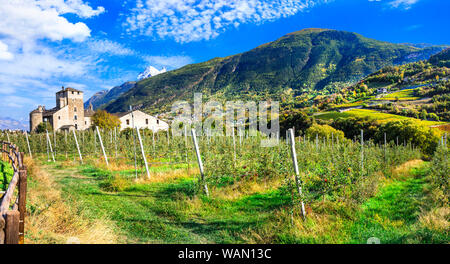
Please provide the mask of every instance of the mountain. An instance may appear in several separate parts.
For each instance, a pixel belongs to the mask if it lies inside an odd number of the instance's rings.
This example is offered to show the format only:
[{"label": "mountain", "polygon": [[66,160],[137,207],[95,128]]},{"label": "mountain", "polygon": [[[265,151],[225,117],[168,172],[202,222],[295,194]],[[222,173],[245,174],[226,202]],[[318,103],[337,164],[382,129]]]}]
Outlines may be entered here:
[{"label": "mountain", "polygon": [[405,45],[389,43],[367,38],[355,33],[342,31],[323,29],[307,29],[288,34],[272,42],[260,46],[247,52],[222,58],[215,58],[206,62],[188,65],[179,69],[160,74],[151,78],[141,80],[131,89],[103,107],[110,112],[116,112],[125,111],[130,104],[152,112],[170,111],[170,105],[177,100],[192,100],[193,92],[202,92],[206,98],[227,99],[276,99],[287,93],[294,97],[304,94],[331,93],[340,87],[344,87],[385,66],[400,64],[426,59],[437,51],[433,47],[419,48]]},{"label": "mountain", "polygon": [[97,109],[102,105],[106,103],[110,102],[114,100],[127,91],[135,86],[136,82],[132,81],[123,84],[119,86],[117,86],[109,90],[103,90],[95,94],[84,103],[84,108],[88,108],[91,103],[93,107],[92,108]]},{"label": "mountain", "polygon": [[15,130],[17,129],[22,130],[26,130],[28,129],[28,125],[23,123],[23,122],[7,117],[0,117],[0,130]]},{"label": "mountain", "polygon": [[161,70],[159,70],[152,66],[148,66],[144,71],[145,72],[140,73],[137,77],[138,80],[140,80],[155,76],[159,74],[163,73],[167,71],[166,68],[164,68]]},{"label": "mountain", "polygon": [[446,67],[450,68],[450,48],[446,49],[441,52],[430,57],[429,62],[434,65],[440,67]]}]

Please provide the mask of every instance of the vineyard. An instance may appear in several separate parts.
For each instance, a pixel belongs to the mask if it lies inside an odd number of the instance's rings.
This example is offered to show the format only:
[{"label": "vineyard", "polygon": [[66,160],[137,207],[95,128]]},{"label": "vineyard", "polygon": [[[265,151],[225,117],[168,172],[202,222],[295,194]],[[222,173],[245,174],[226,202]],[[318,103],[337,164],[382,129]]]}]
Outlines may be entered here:
[{"label": "vineyard", "polygon": [[[194,141],[191,132],[176,137],[165,131],[154,133],[149,130],[88,130],[75,132],[38,134],[2,134],[0,140],[12,142],[32,158],[32,162],[52,176],[68,201],[76,200],[83,215],[90,219],[109,219],[117,235],[112,242],[155,243],[365,243],[369,237],[377,237],[384,243],[448,243],[448,178],[449,174],[447,140],[443,138],[431,161],[424,162],[419,148],[407,142],[387,142],[376,144],[362,135],[352,140],[336,135],[323,136],[317,135],[268,139],[275,145],[267,148],[260,142],[268,138],[262,135],[250,136],[246,133],[238,133],[233,136],[196,136]],[[37,218],[45,210],[31,201],[28,211]],[[29,243],[42,243],[43,236],[36,233],[24,234]],[[52,243],[62,242],[57,235],[45,241]],[[32,187],[40,183],[31,176]],[[393,134],[386,138],[396,138]]]}]

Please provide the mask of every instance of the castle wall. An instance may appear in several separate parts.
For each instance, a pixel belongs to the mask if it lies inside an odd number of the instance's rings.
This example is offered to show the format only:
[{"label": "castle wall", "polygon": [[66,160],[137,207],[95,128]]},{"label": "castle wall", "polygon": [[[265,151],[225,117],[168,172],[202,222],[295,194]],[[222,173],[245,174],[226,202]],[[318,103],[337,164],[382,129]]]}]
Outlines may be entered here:
[{"label": "castle wall", "polygon": [[70,119],[68,117],[68,111],[69,107],[67,105],[56,112],[52,115],[53,123],[53,127],[55,130],[59,130],[62,126],[67,125],[72,125],[72,123]]}]

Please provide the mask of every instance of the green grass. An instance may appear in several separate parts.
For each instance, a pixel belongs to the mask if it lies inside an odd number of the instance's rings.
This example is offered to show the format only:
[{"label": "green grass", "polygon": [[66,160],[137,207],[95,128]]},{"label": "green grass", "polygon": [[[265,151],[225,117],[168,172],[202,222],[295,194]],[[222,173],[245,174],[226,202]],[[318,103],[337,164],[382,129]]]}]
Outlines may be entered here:
[{"label": "green grass", "polygon": [[370,199],[363,205],[358,220],[353,223],[350,228],[351,238],[350,243],[366,243],[368,237],[375,237],[379,238],[381,243],[385,244],[400,243],[448,243],[448,238],[446,234],[435,234],[430,235],[430,231],[419,226],[418,222],[418,218],[424,205],[425,194],[424,190],[426,185],[425,177],[428,172],[427,165],[416,168],[411,168],[410,175],[406,180],[398,180],[388,184],[380,190],[378,195]]},{"label": "green grass", "polygon": [[364,118],[368,118],[371,120],[377,120],[384,123],[385,122],[401,120],[412,120],[416,122],[419,122],[425,125],[430,126],[439,124],[443,124],[443,122],[421,120],[409,117],[379,112],[374,110],[364,109],[353,109],[343,112],[325,112],[321,114],[315,116],[316,118],[326,120],[330,120],[340,118],[357,117]]},{"label": "green grass", "polygon": [[407,100],[409,101],[416,100],[420,99],[420,97],[415,96],[415,91],[417,91],[419,89],[417,88],[413,89],[407,89],[388,94],[380,98],[374,99],[377,100],[397,100],[397,99],[402,101]]},{"label": "green grass", "polygon": [[[339,201],[318,202],[312,205],[315,215],[324,215],[328,220],[324,222],[312,217],[303,222],[299,216],[295,216],[295,224],[290,223],[291,196],[284,188],[270,187],[261,191],[235,197],[211,195],[209,198],[199,192],[198,175],[187,175],[162,181],[146,182],[134,181],[134,171],[111,172],[89,165],[69,166],[58,163],[41,162],[45,169],[52,175],[68,201],[75,201],[81,205],[86,216],[95,220],[105,216],[114,222],[121,243],[247,243],[251,242],[268,243],[365,243],[369,237],[378,237],[382,243],[444,243],[449,240],[447,234],[427,230],[418,224],[418,217],[421,212],[427,184],[425,177],[428,173],[428,165],[412,168],[408,175],[399,179],[386,180],[375,196],[369,199],[357,208],[353,208]],[[126,180],[125,186],[119,190],[109,191],[104,188],[104,184],[117,176]],[[163,172],[170,172],[170,164],[161,165]],[[221,189],[212,189],[216,194]],[[303,226],[301,232],[298,225]]]},{"label": "green grass", "polygon": [[[76,168],[64,168],[48,163],[48,168],[52,174],[56,176],[57,181],[67,195],[80,202],[92,217],[107,215],[115,222],[118,228],[117,232],[127,236],[122,242],[131,243],[241,243],[245,242],[240,236],[241,231],[257,228],[259,223],[263,222],[271,216],[271,211],[289,202],[290,196],[283,196],[278,190],[271,190],[266,193],[258,193],[235,200],[229,200],[217,198],[209,198],[201,194],[195,202],[189,202],[194,196],[198,187],[196,177],[192,176],[161,183],[136,183],[130,180],[128,186],[121,191],[113,192],[105,191],[102,187],[102,183],[111,176],[111,173],[88,165],[80,166]],[[134,177],[134,172],[121,172],[120,174],[126,178]]]}]

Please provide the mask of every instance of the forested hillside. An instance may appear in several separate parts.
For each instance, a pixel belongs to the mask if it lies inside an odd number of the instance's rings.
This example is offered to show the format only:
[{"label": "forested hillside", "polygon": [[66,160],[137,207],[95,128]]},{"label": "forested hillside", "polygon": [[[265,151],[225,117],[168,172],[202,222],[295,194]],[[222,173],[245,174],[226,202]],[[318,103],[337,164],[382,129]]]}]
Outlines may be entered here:
[{"label": "forested hillside", "polygon": [[355,33],[323,29],[306,29],[283,36],[275,41],[260,46],[247,52],[223,58],[216,58],[206,62],[188,65],[177,70],[167,72],[139,82],[131,89],[115,100],[102,107],[111,112],[124,111],[130,104],[151,111],[156,109],[160,112],[168,109],[173,101],[181,99],[192,99],[193,92],[202,92],[208,97],[223,99],[245,98],[249,99],[268,98],[278,99],[288,96],[288,101],[303,94],[328,94],[336,91],[385,66],[400,64],[425,59],[443,47],[418,48],[406,45],[388,43],[367,38]]}]

